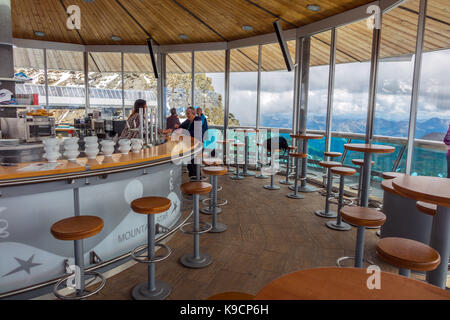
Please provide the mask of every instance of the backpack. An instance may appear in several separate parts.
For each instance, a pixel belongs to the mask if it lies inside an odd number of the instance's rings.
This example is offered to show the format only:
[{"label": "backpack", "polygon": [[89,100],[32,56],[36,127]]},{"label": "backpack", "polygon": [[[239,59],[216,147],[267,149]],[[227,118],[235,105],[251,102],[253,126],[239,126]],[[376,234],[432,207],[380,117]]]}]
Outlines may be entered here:
[{"label": "backpack", "polygon": [[283,153],[285,153],[289,150],[288,149],[289,146],[287,141],[284,137],[278,136],[279,137],[274,137],[266,140],[267,146],[267,151],[270,152],[271,148],[272,141],[276,139],[278,139],[278,143],[279,149],[283,151]]}]

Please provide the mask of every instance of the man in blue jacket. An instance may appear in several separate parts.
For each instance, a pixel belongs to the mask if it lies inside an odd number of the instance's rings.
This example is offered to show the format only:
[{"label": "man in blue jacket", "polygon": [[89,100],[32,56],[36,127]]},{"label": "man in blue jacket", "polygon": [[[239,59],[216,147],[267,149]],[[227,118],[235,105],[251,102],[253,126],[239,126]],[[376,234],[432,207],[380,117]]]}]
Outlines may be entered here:
[{"label": "man in blue jacket", "polygon": [[[195,132],[200,129],[195,129],[201,127],[202,127],[202,125],[201,118],[197,116],[196,115],[195,109],[192,107],[188,107],[186,111],[186,115],[187,119],[179,126],[180,129],[184,129],[188,131],[191,137],[195,137],[195,138],[203,140],[203,135],[204,133],[202,129],[201,138],[199,133],[198,132],[199,137],[196,137]],[[187,165],[187,166],[189,173],[189,177],[191,178],[196,177],[196,166],[194,163],[194,159],[192,159],[191,163]]]}]

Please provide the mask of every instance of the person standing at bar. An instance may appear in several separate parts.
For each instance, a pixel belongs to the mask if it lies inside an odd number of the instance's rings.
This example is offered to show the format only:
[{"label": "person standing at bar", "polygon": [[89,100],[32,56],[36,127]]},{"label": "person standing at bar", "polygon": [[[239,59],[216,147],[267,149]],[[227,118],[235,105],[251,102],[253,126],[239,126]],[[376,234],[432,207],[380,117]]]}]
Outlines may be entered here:
[{"label": "person standing at bar", "polygon": [[178,116],[177,113],[176,108],[173,108],[169,110],[171,114],[166,120],[166,130],[173,130],[178,129],[180,125],[180,121]]},{"label": "person standing at bar", "polygon": [[208,129],[208,125],[206,116],[204,115],[201,107],[197,107],[196,112],[198,117],[200,117],[202,121],[202,134],[204,134]]},{"label": "person standing at bar", "polygon": [[449,123],[449,127],[446,135],[443,140],[444,142],[448,147],[448,151],[446,155],[447,161],[447,178],[450,178],[450,125]]},{"label": "person standing at bar", "polygon": [[[197,126],[202,127],[202,122],[200,117],[196,116],[196,112],[194,108],[192,107],[188,107],[186,111],[186,115],[187,119],[179,126],[180,129],[184,129],[188,131],[191,137],[195,137],[195,127]],[[190,164],[187,165],[187,166],[189,173],[189,177],[191,178],[196,177],[196,166],[194,163],[194,159],[192,159]],[[201,139],[203,140],[203,136],[204,132],[202,130],[202,135]]]},{"label": "person standing at bar", "polygon": [[142,99],[137,99],[134,104],[134,108],[127,120],[126,125],[119,138],[120,139],[128,139],[139,138],[140,134],[139,132],[140,124],[140,118],[139,113],[140,109],[143,109],[143,114],[145,114],[147,106],[146,101]]}]

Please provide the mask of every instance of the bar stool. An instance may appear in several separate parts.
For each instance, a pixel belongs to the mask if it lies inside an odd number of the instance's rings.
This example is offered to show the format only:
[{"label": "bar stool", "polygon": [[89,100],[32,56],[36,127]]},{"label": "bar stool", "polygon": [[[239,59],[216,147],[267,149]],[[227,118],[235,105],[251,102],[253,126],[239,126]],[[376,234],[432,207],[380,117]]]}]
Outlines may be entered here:
[{"label": "bar stool", "polygon": [[330,197],[332,190],[332,175],[331,168],[335,167],[339,167],[343,165],[339,162],[329,161],[323,161],[319,163],[322,167],[327,168],[327,189],[325,205],[325,210],[319,210],[315,212],[316,215],[325,218],[333,218],[337,217],[337,213],[332,211],[331,212],[329,208],[330,206]]},{"label": "bar stool", "polygon": [[[263,174],[263,168],[266,163],[267,153],[264,149],[264,143],[257,143],[258,152],[258,156],[257,165],[260,164],[261,168],[260,170],[260,174],[256,175],[255,177],[259,179],[267,179],[268,177],[268,176]],[[262,152],[259,152],[259,151],[261,147]],[[261,157],[261,158],[259,157],[260,155]],[[258,170],[258,169],[259,168],[255,169]]]},{"label": "bar stool", "polygon": [[293,146],[289,146],[288,149],[287,161],[286,170],[286,175],[285,180],[281,180],[280,183],[284,185],[293,185],[293,184],[290,180],[289,182],[290,170],[290,156],[291,152],[293,152],[297,150],[297,147]]},{"label": "bar stool", "polygon": [[337,266],[340,267],[342,262],[349,259],[354,259],[355,262],[354,265],[357,268],[362,268],[363,264],[363,261],[365,261],[372,265],[374,264],[371,261],[364,259],[364,245],[365,227],[379,227],[383,225],[386,220],[386,216],[381,211],[370,208],[364,207],[354,207],[344,206],[340,212],[343,220],[353,225],[357,226],[357,236],[355,252],[355,257],[342,257],[337,259]]},{"label": "bar stool", "polygon": [[423,213],[427,214],[431,216],[435,216],[437,212],[437,205],[425,202],[419,201],[417,201],[416,204],[416,208]]},{"label": "bar stool", "polygon": [[243,147],[244,145],[243,143],[239,143],[235,142],[233,144],[235,148],[235,156],[236,170],[234,175],[230,177],[231,179],[236,180],[240,180],[245,179],[239,171],[238,156],[238,151],[239,147]]},{"label": "bar stool", "polygon": [[295,177],[294,188],[293,190],[294,192],[295,193],[286,195],[288,198],[295,199],[304,199],[304,196],[299,194],[298,195],[298,190],[299,170],[299,159],[303,159],[307,157],[307,154],[301,153],[292,153],[291,152],[290,157],[295,158]]},{"label": "bar stool", "polygon": [[389,179],[393,179],[400,176],[404,176],[405,174],[406,173],[394,172],[383,172],[382,174],[382,178],[387,180]]},{"label": "bar stool", "polygon": [[[155,215],[165,212],[171,208],[171,200],[163,197],[144,197],[132,201],[131,206],[132,210],[139,214],[147,215],[147,231],[148,235],[147,256],[139,256],[137,253],[146,247],[146,245],[139,246],[134,249],[131,254],[132,259],[139,263],[143,263],[148,265],[148,281],[137,285],[132,289],[131,296],[136,300],[163,300],[169,296],[171,292],[171,286],[163,281],[155,280],[155,263],[160,262],[168,258],[171,253],[171,249],[167,246],[165,244],[155,243]],[[164,248],[167,252],[165,255],[155,256],[155,247]]]},{"label": "bar stool", "polygon": [[351,168],[345,167],[333,167],[330,169],[332,173],[340,176],[339,195],[337,215],[336,221],[330,221],[326,222],[326,226],[334,230],[341,231],[347,231],[351,230],[351,226],[343,221],[342,223],[342,218],[340,212],[344,201],[343,197],[344,193],[344,182],[345,176],[351,176],[355,174],[356,170]]},{"label": "bar stool", "polygon": [[409,278],[411,270],[418,271],[431,271],[436,269],[439,265],[441,260],[439,254],[436,250],[425,244],[411,239],[392,237],[387,237],[378,241],[376,251],[379,257],[390,264],[399,268],[399,274]]},{"label": "bar stool", "polygon": [[[193,254],[185,254],[180,259],[180,263],[186,267],[191,268],[202,268],[206,267],[212,263],[212,257],[209,255],[204,253],[200,253],[199,244],[199,235],[210,231],[212,227],[209,223],[204,223],[199,221],[199,199],[200,195],[210,193],[212,189],[212,185],[204,182],[188,182],[181,185],[181,191],[186,194],[193,195],[193,222],[185,224],[179,229],[184,233],[193,235]],[[193,226],[190,230],[185,229],[188,226]]]},{"label": "bar stool", "polygon": [[[357,196],[358,204],[361,205],[361,201],[362,183],[362,176],[364,163],[364,159],[354,159],[353,158],[352,163],[360,168],[358,170],[359,174],[358,183],[356,186],[351,186],[352,189],[357,190]],[[371,161],[371,165],[374,165],[374,161]],[[370,191],[370,187],[369,185],[369,189]]]},{"label": "bar stool", "polygon": [[217,294],[216,294],[206,299],[208,300],[254,300],[255,296],[247,293],[239,292],[225,292]]},{"label": "bar stool", "polygon": [[280,188],[280,186],[274,185],[274,176],[277,174],[278,170],[276,167],[272,166],[271,167],[265,168],[263,169],[264,173],[270,176],[270,185],[265,185],[264,188],[268,190],[279,190]]},{"label": "bar stool", "polygon": [[[342,153],[338,152],[333,152],[329,151],[331,152],[324,152],[324,157],[326,157],[329,159],[325,161],[333,161],[338,162],[340,161],[335,161],[335,158],[338,158],[342,156]],[[327,184],[326,180],[327,178],[327,174],[324,174],[323,177],[323,185],[326,186]],[[323,195],[327,194],[326,193],[326,188],[324,188],[324,193]],[[332,194],[334,195],[333,191]]]},{"label": "bar stool", "polygon": [[[76,216],[63,219],[53,224],[50,230],[52,235],[59,240],[70,241],[74,241],[74,256],[76,269],[74,273],[64,277],[56,283],[53,289],[53,292],[56,297],[63,300],[77,300],[84,299],[97,293],[103,288],[106,282],[105,277],[100,273],[92,271],[86,272],[84,266],[84,254],[83,239],[86,239],[96,235],[102,230],[104,223],[101,218],[94,216],[84,216]],[[59,288],[62,283],[75,276],[75,280],[79,279],[79,283],[76,283],[76,289],[75,296],[66,296],[59,293]],[[99,286],[92,291],[86,293],[85,275],[90,275],[95,277],[90,283],[98,279],[101,281]]]},{"label": "bar stool", "polygon": [[217,222],[217,216],[219,212],[222,212],[222,209],[217,207],[217,184],[218,176],[222,176],[226,174],[226,170],[224,167],[216,166],[211,166],[203,169],[204,173],[210,176],[212,181],[212,189],[211,194],[212,192],[209,208],[204,208],[199,211],[206,214],[210,214],[213,216],[212,223],[212,227],[209,232],[213,233],[217,233],[224,232],[228,227],[224,224]]}]

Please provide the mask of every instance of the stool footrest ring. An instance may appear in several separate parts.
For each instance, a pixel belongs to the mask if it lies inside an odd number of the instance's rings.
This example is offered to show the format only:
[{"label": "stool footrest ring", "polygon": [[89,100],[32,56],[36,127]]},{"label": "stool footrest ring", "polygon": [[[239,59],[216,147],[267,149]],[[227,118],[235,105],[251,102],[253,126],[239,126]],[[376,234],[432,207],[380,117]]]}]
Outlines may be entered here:
[{"label": "stool footrest ring", "polygon": [[[185,223],[184,225],[180,227],[180,231],[186,234],[200,234],[209,232],[212,228],[212,226],[210,223],[202,222],[199,223],[199,229],[198,231],[194,231],[193,229],[194,222],[188,222],[190,223]],[[191,230],[186,230],[185,226],[191,226]]]},{"label": "stool footrest ring", "polygon": [[[217,199],[216,207],[217,205],[217,207],[224,206],[229,202],[225,199]],[[210,205],[210,201],[213,199],[209,198],[205,198],[207,199],[203,199],[202,202],[204,205],[208,206]]]},{"label": "stool footrest ring", "polygon": [[131,254],[131,258],[137,262],[146,264],[155,263],[163,261],[168,258],[171,254],[172,250],[171,248],[164,244],[159,243],[155,243],[155,247],[165,248],[167,251],[166,255],[156,256],[152,259],[149,259],[148,255],[146,256],[137,256],[137,252],[147,248],[148,246],[147,244],[137,247],[133,250]]},{"label": "stool footrest ring", "polygon": [[71,277],[75,276],[74,273],[68,275],[59,280],[55,285],[53,289],[53,292],[56,297],[62,300],[79,300],[87,298],[97,293],[101,290],[102,290],[106,283],[106,281],[105,277],[101,274],[97,272],[93,271],[85,271],[84,274],[87,275],[91,275],[95,277],[94,280],[91,280],[90,283],[94,282],[97,278],[101,280],[100,284],[95,290],[91,291],[86,291],[81,295],[68,296],[60,294],[58,289],[61,284],[65,282]]},{"label": "stool footrest ring", "polygon": [[[355,257],[353,256],[343,256],[345,257],[341,257],[336,260],[336,263],[338,267],[344,267],[340,264],[344,261],[347,260],[355,260]],[[374,265],[374,262],[371,261],[367,259],[363,259],[363,262],[365,262],[369,264],[370,265]]]}]

